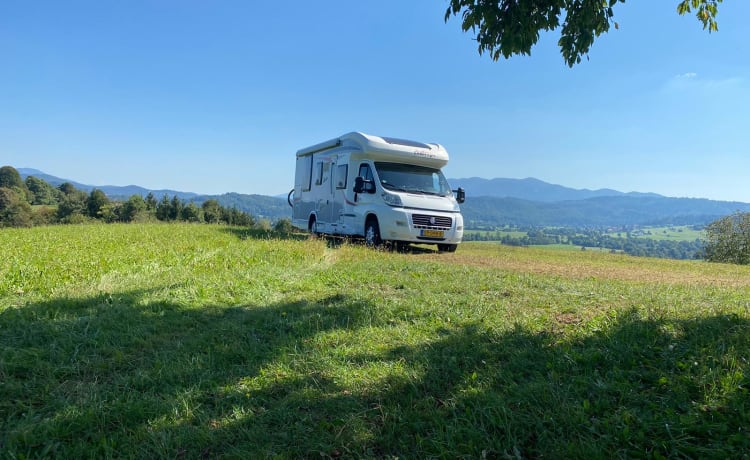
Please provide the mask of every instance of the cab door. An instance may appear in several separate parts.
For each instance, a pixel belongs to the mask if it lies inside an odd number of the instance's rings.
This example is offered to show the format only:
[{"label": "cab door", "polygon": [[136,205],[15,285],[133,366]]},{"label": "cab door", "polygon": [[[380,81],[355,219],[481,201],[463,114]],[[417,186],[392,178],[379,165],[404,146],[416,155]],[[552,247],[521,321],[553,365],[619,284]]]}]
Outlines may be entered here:
[{"label": "cab door", "polygon": [[360,177],[364,179],[365,183],[362,192],[354,192],[355,184],[349,184],[349,191],[355,204],[354,209],[354,223],[353,234],[364,235],[365,216],[369,212],[374,210],[376,206],[382,200],[375,194],[377,187],[372,165],[367,162],[359,163],[356,177]]}]

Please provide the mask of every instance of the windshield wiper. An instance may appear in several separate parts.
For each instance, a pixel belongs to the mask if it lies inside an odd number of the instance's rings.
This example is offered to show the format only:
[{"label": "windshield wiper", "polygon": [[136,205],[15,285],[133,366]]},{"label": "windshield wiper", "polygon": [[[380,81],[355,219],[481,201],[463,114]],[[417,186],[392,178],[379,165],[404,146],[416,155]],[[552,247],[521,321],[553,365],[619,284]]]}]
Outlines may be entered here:
[{"label": "windshield wiper", "polygon": [[436,196],[447,196],[439,192],[429,191],[411,187],[403,187],[395,186],[392,184],[383,184],[385,188],[389,190],[415,194],[420,194]]},{"label": "windshield wiper", "polygon": [[394,191],[406,192],[409,193],[413,191],[403,187],[398,187],[391,184],[383,184],[386,189]]}]

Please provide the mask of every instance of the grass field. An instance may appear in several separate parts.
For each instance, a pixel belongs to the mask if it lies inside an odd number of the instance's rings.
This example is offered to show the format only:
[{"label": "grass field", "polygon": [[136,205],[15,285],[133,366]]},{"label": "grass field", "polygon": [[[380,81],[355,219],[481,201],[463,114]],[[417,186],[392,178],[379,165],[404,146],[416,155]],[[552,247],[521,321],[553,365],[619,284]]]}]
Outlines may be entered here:
[{"label": "grass field", "polygon": [[0,453],[9,458],[747,458],[750,442],[750,268],[599,253],[465,243],[453,254],[384,252],[325,240],[270,239],[260,232],[216,226],[155,224],[66,226],[0,230]]},{"label": "grass field", "polygon": [[[705,232],[701,230],[695,230],[689,226],[670,226],[668,227],[645,227],[640,231],[645,233],[637,235],[634,237],[658,240],[683,241],[693,241],[700,238],[702,240],[706,238]],[[623,237],[627,234],[624,232],[613,232],[608,235],[615,237],[619,236]]]}]

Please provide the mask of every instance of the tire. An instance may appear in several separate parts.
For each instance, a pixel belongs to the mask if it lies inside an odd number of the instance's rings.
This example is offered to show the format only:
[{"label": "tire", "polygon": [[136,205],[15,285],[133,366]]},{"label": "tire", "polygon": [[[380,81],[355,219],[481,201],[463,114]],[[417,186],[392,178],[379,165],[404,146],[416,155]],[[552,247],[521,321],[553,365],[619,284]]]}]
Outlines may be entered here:
[{"label": "tire", "polygon": [[457,244],[438,244],[438,250],[439,252],[443,252],[452,253],[456,251],[458,246]]},{"label": "tire", "polygon": [[314,215],[310,219],[309,223],[309,227],[308,229],[311,235],[314,236],[318,236],[319,234],[318,230],[317,229],[317,221]]},{"label": "tire", "polygon": [[379,247],[382,245],[382,241],[377,220],[376,218],[371,218],[366,221],[365,227],[365,244],[369,247]]}]

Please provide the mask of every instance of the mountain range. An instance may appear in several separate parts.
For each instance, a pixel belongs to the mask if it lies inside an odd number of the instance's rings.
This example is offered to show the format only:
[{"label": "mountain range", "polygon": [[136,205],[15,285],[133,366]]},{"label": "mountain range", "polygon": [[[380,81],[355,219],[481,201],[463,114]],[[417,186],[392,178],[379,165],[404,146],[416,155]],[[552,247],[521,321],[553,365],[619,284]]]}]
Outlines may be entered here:
[{"label": "mountain range", "polygon": [[[750,212],[750,203],[719,201],[704,199],[667,197],[653,193],[630,192],[626,193],[610,189],[576,189],[549,183],[534,178],[518,179],[499,178],[489,179],[473,177],[448,180],[454,188],[462,187],[466,190],[467,200],[461,206],[467,228],[490,227],[506,225],[523,226],[548,226],[593,227],[662,225],[702,225],[737,211]],[[145,195],[152,193],[159,199],[163,196],[176,196],[182,200],[199,204],[209,199],[215,199],[223,206],[237,209],[271,221],[292,216],[285,197],[250,194],[228,193],[217,195],[208,195],[164,189],[153,190],[134,185],[124,186],[96,186],[84,184],[50,175],[35,169],[17,168],[22,178],[32,175],[56,186],[68,181],[78,189],[89,192],[95,188],[100,189],[112,199],[124,199],[134,194]]]},{"label": "mountain range", "polygon": [[611,189],[600,189],[596,190],[582,189],[576,189],[549,183],[533,178],[517,179],[501,178],[487,179],[476,177],[471,178],[453,179],[449,181],[454,189],[461,187],[465,189],[467,196],[471,197],[490,196],[505,198],[516,198],[530,201],[549,202],[555,202],[575,200],[583,200],[592,198],[618,196],[641,197],[660,197],[661,195],[650,193],[631,192],[626,193]]}]

